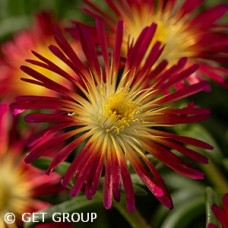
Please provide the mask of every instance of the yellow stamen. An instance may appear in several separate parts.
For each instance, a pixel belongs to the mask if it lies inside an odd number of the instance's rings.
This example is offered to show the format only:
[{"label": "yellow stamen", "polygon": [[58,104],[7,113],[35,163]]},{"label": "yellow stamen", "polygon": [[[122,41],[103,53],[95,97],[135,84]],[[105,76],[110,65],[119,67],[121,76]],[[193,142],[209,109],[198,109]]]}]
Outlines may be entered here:
[{"label": "yellow stamen", "polygon": [[103,122],[103,128],[104,128],[106,132],[113,132],[116,134],[118,134],[126,128],[126,127],[131,125],[131,123],[138,121],[137,115],[140,113],[139,106],[138,104],[130,99],[127,92],[124,92],[121,88],[118,92],[111,94],[104,105],[103,114],[102,116],[105,118]]}]

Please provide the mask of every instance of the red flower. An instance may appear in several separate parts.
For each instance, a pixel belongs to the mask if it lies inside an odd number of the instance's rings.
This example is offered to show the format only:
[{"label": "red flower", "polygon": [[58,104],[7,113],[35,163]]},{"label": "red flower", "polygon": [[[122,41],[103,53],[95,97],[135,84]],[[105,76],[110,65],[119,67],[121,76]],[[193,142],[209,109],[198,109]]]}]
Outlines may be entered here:
[{"label": "red flower", "polygon": [[[127,205],[130,211],[134,210],[135,203],[133,186],[127,162],[129,161],[134,170],[157,199],[167,207],[172,208],[172,201],[163,181],[147,155],[151,155],[178,173],[194,179],[202,179],[204,174],[193,168],[182,160],[181,156],[186,156],[192,160],[201,163],[207,163],[207,158],[184,145],[187,144],[205,149],[211,149],[211,146],[199,140],[167,132],[161,127],[168,127],[178,124],[196,122],[207,118],[209,114],[208,110],[198,108],[193,103],[181,108],[175,102],[198,92],[209,89],[208,83],[204,81],[186,87],[177,91],[170,90],[175,83],[188,77],[197,69],[196,65],[186,67],[187,59],[182,58],[174,65],[165,71],[166,61],[157,62],[163,48],[159,42],[155,42],[154,47],[149,47],[156,31],[155,23],[144,29],[135,43],[129,47],[124,69],[120,72],[120,55],[123,36],[123,23],[119,22],[117,26],[114,50],[109,54],[106,36],[104,31],[103,24],[98,21],[96,27],[99,39],[101,57],[96,54],[97,47],[93,42],[92,36],[85,27],[78,26],[78,32],[83,51],[87,61],[83,63],[66,40],[59,32],[56,36],[57,46],[50,44],[50,50],[60,59],[75,71],[77,78],[61,69],[54,63],[37,53],[33,52],[40,61],[26,60],[33,65],[41,65],[52,70],[71,82],[75,90],[66,87],[50,79],[45,75],[27,66],[20,68],[35,80],[22,79],[31,83],[40,84],[58,93],[59,97],[35,96],[22,96],[17,98],[17,102],[11,105],[14,115],[28,109],[34,110],[50,110],[46,113],[33,113],[26,115],[25,120],[29,122],[52,122],[51,126],[44,130],[30,145],[30,153],[26,158],[26,162],[32,162],[42,155],[50,147],[56,154],[47,172],[50,172],[70,155],[76,148],[81,150],[77,153],[63,180],[63,184],[67,185],[71,179],[76,178],[71,194],[75,197],[82,189],[89,200],[94,196],[99,186],[99,181],[104,171],[104,208],[110,208],[112,204],[112,198],[119,202],[121,185],[125,188]],[[143,66],[139,67],[141,60],[148,48],[150,49]],[[55,146],[58,141],[69,142],[59,150]],[[173,151],[180,152],[178,156]],[[157,67],[152,68],[155,62]],[[154,84],[148,84],[152,80]]]},{"label": "red flower", "polygon": [[[23,75],[19,68],[26,58],[31,58],[32,55],[31,50],[35,50],[44,55],[49,59],[54,62],[58,64],[58,66],[68,72],[69,71],[69,67],[53,55],[47,48],[48,43],[53,42],[53,36],[55,28],[61,24],[55,20],[50,14],[44,12],[38,13],[34,19],[34,23],[30,29],[22,31],[15,35],[13,39],[2,44],[1,47],[0,68],[1,72],[0,79],[0,99],[8,100],[11,101],[15,96],[29,94],[40,95],[50,93],[45,87],[34,85],[26,86],[28,85],[19,79],[26,76],[25,74]],[[50,78],[53,78],[60,83],[67,83],[63,79],[53,72],[36,66],[35,69],[44,71],[42,73],[48,73]],[[77,49],[77,42],[73,43]]]},{"label": "red flower", "polygon": [[114,40],[115,23],[119,20],[124,20],[125,28],[124,38],[125,44],[122,50],[126,54],[128,41],[135,42],[140,33],[146,26],[150,26],[152,23],[156,23],[158,27],[155,36],[154,42],[158,40],[166,46],[160,58],[165,59],[172,64],[182,57],[189,57],[189,64],[194,63],[199,64],[198,72],[193,74],[188,78],[188,82],[192,84],[207,77],[224,86],[228,85],[225,80],[224,76],[228,74],[228,69],[221,66],[221,64],[228,65],[228,38],[227,25],[218,24],[218,20],[224,16],[228,11],[228,5],[221,4],[206,10],[204,12],[195,14],[204,0],[183,1],[182,5],[178,4],[176,0],[163,1],[143,0],[134,0],[130,1],[118,0],[105,0],[110,9],[107,12],[101,9],[94,3],[89,0],[84,0],[88,5],[84,7],[84,11],[96,18],[101,18],[105,23],[111,34],[111,40]]},{"label": "red flower", "polygon": [[38,198],[39,196],[44,195],[51,193],[56,193],[62,191],[63,187],[59,184],[60,180],[60,176],[54,173],[50,176],[45,175],[45,173],[29,165],[24,162],[24,150],[25,146],[23,140],[11,141],[9,129],[10,122],[9,119],[8,107],[4,104],[0,104],[0,130],[1,134],[0,141],[0,187],[0,227],[4,227],[8,225],[6,223],[4,226],[4,217],[6,213],[14,213],[18,219],[16,223],[21,223],[21,215],[24,213],[29,213],[40,210],[46,208],[50,206],[50,204],[39,199]]},{"label": "red flower", "polygon": [[[224,195],[222,201],[223,208],[218,207],[216,204],[213,204],[212,206],[212,210],[221,224],[223,228],[228,228],[228,193]],[[209,228],[217,228],[219,227],[213,224],[209,224],[208,227]]]}]

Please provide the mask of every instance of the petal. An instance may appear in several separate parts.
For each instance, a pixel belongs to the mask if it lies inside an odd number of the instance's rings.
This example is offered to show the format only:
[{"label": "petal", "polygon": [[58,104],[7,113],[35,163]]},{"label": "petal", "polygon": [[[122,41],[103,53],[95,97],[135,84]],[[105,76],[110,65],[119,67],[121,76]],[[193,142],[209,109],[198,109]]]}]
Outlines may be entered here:
[{"label": "petal", "polygon": [[1,155],[7,151],[8,149],[8,117],[9,117],[7,113],[9,108],[7,104],[0,104],[0,130],[1,134],[0,139],[0,157],[1,159]]},{"label": "petal", "polygon": [[194,179],[202,179],[204,178],[204,174],[200,171],[192,168],[187,165],[178,157],[164,147],[159,145],[160,144],[155,143],[151,140],[145,140],[142,142],[141,140],[140,143],[142,144],[143,148],[147,150],[150,153],[157,159],[175,171],[187,177]]},{"label": "petal", "polygon": [[[126,144],[127,155],[133,168],[138,175],[158,200],[164,205],[170,209],[174,208],[173,207],[172,201],[169,193],[164,183],[164,182],[157,171],[153,165],[137,146],[135,146],[132,142],[132,144],[128,146]],[[136,154],[137,151],[138,155],[142,158],[150,172],[144,166],[142,162]]]},{"label": "petal", "polygon": [[128,169],[126,161],[126,159],[122,153],[119,154],[121,172],[122,180],[124,187],[126,195],[126,201],[127,207],[129,212],[133,212],[135,209],[135,199],[134,190],[132,182]]},{"label": "petal", "polygon": [[[90,170],[90,168],[94,162],[95,153],[91,152],[93,151],[88,151],[88,152],[84,158],[84,162],[81,162],[81,164],[76,172],[76,179],[73,187],[71,191],[71,195],[74,196],[76,196],[82,189],[82,188],[85,184],[89,174]],[[90,196],[89,197],[90,199]]]},{"label": "petal", "polygon": [[107,151],[106,160],[105,176],[105,180],[103,190],[104,206],[106,209],[110,209],[112,205],[113,191],[113,184],[112,167],[112,163],[110,158],[111,154],[110,156],[111,151]]},{"label": "petal", "polygon": [[47,173],[53,172],[52,171],[53,169],[61,163],[66,160],[69,155],[76,149],[78,145],[84,141],[88,136],[88,134],[84,134],[74,140],[70,143],[68,144],[60,151],[58,153],[54,158],[48,168]]},{"label": "petal", "polygon": [[197,93],[201,91],[204,91],[209,92],[210,90],[210,86],[208,82],[204,81],[203,81],[196,84],[191,85],[185,88],[179,90],[179,91],[172,93],[169,94],[162,97],[159,101],[160,104],[168,103],[169,102],[179,100],[187,97]]},{"label": "petal", "polygon": [[207,10],[200,14],[195,18],[191,21],[191,26],[197,27],[200,29],[204,30],[210,28],[214,23],[215,22],[220,18],[226,13],[228,12],[228,6],[225,4],[220,4],[216,6]]},{"label": "petal", "polygon": [[180,9],[178,10],[180,11],[182,16],[186,15],[186,14],[190,13],[202,4],[204,0],[190,0],[192,1],[185,0]]},{"label": "petal", "polygon": [[91,152],[95,146],[95,145],[90,142],[92,141],[88,141],[84,147],[77,155],[74,159],[67,171],[64,177],[62,184],[65,186],[68,184],[73,177],[78,171],[80,167],[84,166],[84,164],[88,158],[91,154]]}]

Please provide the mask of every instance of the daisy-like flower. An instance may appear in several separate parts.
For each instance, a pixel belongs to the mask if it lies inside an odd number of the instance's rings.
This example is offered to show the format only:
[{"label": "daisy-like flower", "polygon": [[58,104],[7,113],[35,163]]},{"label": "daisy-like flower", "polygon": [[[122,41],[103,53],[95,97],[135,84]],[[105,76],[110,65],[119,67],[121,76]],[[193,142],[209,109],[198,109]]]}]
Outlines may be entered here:
[{"label": "daisy-like flower", "polygon": [[[222,228],[228,228],[228,193],[224,195],[222,201],[223,208],[221,208],[215,204],[212,205],[212,210],[215,215],[219,221],[222,226]],[[208,227],[209,228],[217,228],[219,227],[213,224],[209,224]]]},{"label": "daisy-like flower", "polygon": [[16,217],[16,223],[10,224],[9,227],[17,227],[17,225],[22,223],[22,213],[29,213],[49,207],[49,203],[39,200],[37,197],[47,194],[61,192],[64,188],[59,184],[60,180],[60,176],[58,174],[54,173],[50,176],[45,175],[45,173],[29,165],[24,162],[24,152],[25,145],[23,140],[13,141],[11,139],[9,129],[9,119],[8,106],[5,104],[0,104],[0,130],[1,134],[0,141],[0,227],[8,227],[3,220],[8,213],[13,213]]},{"label": "daisy-like flower", "polygon": [[[56,63],[61,68],[68,72],[70,70],[69,67],[57,58],[50,52],[46,48],[49,43],[53,41],[53,37],[54,29],[61,25],[53,18],[50,13],[44,12],[40,12],[35,16],[33,24],[31,28],[25,31],[22,31],[17,34],[15,34],[13,39],[6,42],[1,45],[0,51],[1,55],[0,60],[0,68],[1,72],[0,79],[0,99],[8,100],[11,101],[15,96],[22,95],[30,94],[39,95],[50,93],[45,87],[34,85],[27,86],[24,82],[20,80],[21,77],[25,77],[20,70],[20,67],[24,61],[25,58],[30,58],[32,55],[31,50],[35,50],[44,55],[49,59]],[[53,72],[36,66],[36,70],[43,70],[43,73],[48,74],[49,78],[53,78],[61,83],[66,83],[63,79]],[[77,46],[77,42],[74,42],[74,45]]]},{"label": "daisy-like flower", "polygon": [[[123,37],[123,22],[118,22],[116,30],[116,37],[113,51],[108,50],[107,41],[103,24],[98,20],[96,25],[101,55],[97,56],[97,47],[93,42],[92,35],[82,26],[78,25],[78,32],[83,50],[87,60],[85,64],[82,63],[75,52],[61,33],[57,33],[56,38],[57,45],[49,45],[50,50],[72,68],[80,79],[76,79],[60,69],[46,58],[35,52],[33,53],[41,61],[26,60],[32,64],[39,65],[49,68],[71,82],[75,90],[69,89],[51,80],[41,73],[25,65],[20,68],[34,79],[22,79],[31,83],[42,84],[48,88],[59,93],[60,97],[34,96],[24,96],[18,97],[16,102],[11,105],[14,114],[18,114],[24,110],[49,110],[49,113],[31,113],[25,116],[25,120],[29,122],[52,122],[53,124],[42,132],[30,145],[30,153],[26,158],[26,162],[32,162],[42,155],[46,149],[51,148],[57,152],[49,167],[48,174],[63,161],[77,148],[81,148],[75,156],[63,179],[63,184],[67,185],[71,179],[75,180],[71,193],[75,197],[82,189],[89,200],[94,196],[99,186],[99,180],[104,174],[103,195],[105,208],[109,209],[112,205],[112,198],[119,202],[121,187],[125,189],[127,206],[130,212],[135,208],[134,190],[128,166],[128,162],[141,179],[158,200],[166,206],[172,209],[172,201],[163,181],[148,155],[151,155],[178,173],[194,179],[203,179],[203,173],[193,168],[182,160],[175,152],[187,157],[196,162],[207,163],[207,158],[196,152],[191,148],[187,148],[184,144],[206,149],[211,149],[210,145],[199,140],[167,132],[161,128],[183,123],[189,123],[203,120],[209,116],[208,110],[198,108],[192,103],[179,109],[175,102],[203,90],[208,91],[210,86],[204,81],[177,91],[169,90],[178,80],[182,80],[186,78],[197,69],[196,64],[186,68],[186,58],[182,58],[168,70],[163,70],[167,64],[165,60],[157,64],[156,68],[152,70],[152,67],[161,54],[163,48],[158,41],[151,47],[147,58],[143,67],[139,67],[142,59],[151,42],[156,31],[155,23],[144,29],[135,44],[130,46],[128,52],[124,69],[120,63],[120,56]],[[57,141],[67,141],[60,151],[54,148]],[[154,83],[148,87],[148,82],[153,79]]]},{"label": "daisy-like flower", "polygon": [[105,23],[111,34],[110,40],[114,40],[114,36],[115,25],[118,20],[123,20],[125,24],[124,43],[122,52],[126,55],[128,40],[135,42],[142,30],[153,23],[157,23],[157,28],[154,40],[159,40],[165,47],[160,59],[166,59],[171,64],[175,63],[179,58],[184,57],[189,58],[189,63],[196,63],[200,65],[197,73],[188,78],[188,82],[192,84],[207,77],[224,86],[228,85],[224,77],[228,74],[228,69],[222,66],[222,64],[228,65],[228,39],[227,24],[225,25],[218,22],[228,11],[228,5],[220,4],[204,11],[200,13],[197,11],[204,0],[198,0],[190,1],[186,0],[182,1],[172,0],[165,1],[143,0],[134,0],[130,1],[118,0],[104,0],[110,9],[106,12],[90,0],[84,0],[88,4],[84,7],[84,11],[96,18],[101,18]]}]

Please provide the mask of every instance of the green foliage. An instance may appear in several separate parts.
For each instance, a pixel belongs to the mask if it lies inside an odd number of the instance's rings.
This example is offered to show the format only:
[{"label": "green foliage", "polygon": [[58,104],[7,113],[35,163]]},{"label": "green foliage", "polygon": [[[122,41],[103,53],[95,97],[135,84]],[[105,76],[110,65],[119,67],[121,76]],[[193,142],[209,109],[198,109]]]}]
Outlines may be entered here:
[{"label": "green foliage", "polygon": [[43,223],[43,221],[47,222],[51,222],[53,217],[53,214],[58,213],[62,214],[65,213],[81,212],[85,209],[94,207],[96,205],[102,204],[103,199],[101,193],[97,193],[95,197],[92,200],[88,201],[85,196],[79,196],[71,199],[62,203],[49,208],[45,210],[40,211],[40,213],[45,213],[45,220],[43,220],[43,218],[41,214],[38,215],[36,221],[40,221],[38,222],[29,222],[25,223],[25,228],[29,228],[34,226],[39,223]]}]

